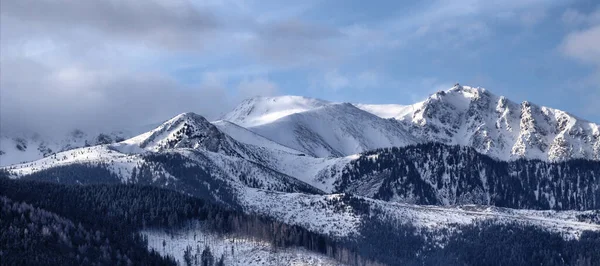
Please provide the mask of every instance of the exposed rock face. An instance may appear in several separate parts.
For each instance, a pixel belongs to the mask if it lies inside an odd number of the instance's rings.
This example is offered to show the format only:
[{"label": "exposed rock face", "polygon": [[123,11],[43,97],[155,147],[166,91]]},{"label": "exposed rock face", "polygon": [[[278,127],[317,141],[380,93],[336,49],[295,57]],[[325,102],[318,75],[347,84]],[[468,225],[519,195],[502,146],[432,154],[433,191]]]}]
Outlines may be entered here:
[{"label": "exposed rock face", "polygon": [[422,142],[436,142],[469,146],[480,152],[501,160],[512,160],[521,158],[551,161],[560,161],[579,158],[600,160],[598,131],[600,126],[576,117],[560,110],[539,106],[526,101],[520,104],[515,103],[502,96],[497,96],[484,89],[461,86],[457,86],[449,90],[436,93],[423,102],[415,104],[410,109],[414,110],[396,118],[408,128],[411,133]]}]

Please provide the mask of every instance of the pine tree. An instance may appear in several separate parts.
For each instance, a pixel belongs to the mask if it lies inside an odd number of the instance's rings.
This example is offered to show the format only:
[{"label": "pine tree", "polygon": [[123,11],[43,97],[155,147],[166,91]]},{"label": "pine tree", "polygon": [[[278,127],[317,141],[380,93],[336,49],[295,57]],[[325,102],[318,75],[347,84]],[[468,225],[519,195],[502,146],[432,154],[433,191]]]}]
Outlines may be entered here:
[{"label": "pine tree", "polygon": [[192,266],[193,265],[192,260],[192,254],[191,256],[192,248],[189,246],[187,246],[184,252],[184,259],[185,265],[190,266]]},{"label": "pine tree", "polygon": [[214,258],[209,246],[206,246],[201,256],[201,265],[204,266],[214,266]]}]

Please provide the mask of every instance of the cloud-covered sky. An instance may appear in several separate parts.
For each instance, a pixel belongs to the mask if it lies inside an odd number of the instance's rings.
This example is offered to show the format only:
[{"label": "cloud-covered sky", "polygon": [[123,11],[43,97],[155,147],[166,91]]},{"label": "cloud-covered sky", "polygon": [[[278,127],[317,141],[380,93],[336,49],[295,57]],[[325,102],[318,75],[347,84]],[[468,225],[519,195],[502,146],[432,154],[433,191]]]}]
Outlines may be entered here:
[{"label": "cloud-covered sky", "polygon": [[309,0],[301,1],[259,0],[82,0],[2,0],[0,8],[0,131],[42,131],[78,128],[115,128],[152,123],[186,111],[194,111],[213,120],[244,98],[260,95],[294,94],[336,101],[409,104],[456,83],[483,87],[517,101],[525,100],[565,110],[600,123],[600,4],[594,0],[445,0],[411,1]]}]

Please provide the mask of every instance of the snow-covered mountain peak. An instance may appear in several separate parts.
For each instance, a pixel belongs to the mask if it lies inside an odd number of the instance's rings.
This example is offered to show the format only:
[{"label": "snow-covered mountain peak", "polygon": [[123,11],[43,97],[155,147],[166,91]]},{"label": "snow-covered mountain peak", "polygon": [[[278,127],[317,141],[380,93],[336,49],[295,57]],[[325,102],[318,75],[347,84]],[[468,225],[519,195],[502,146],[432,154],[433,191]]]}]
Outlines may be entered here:
[{"label": "snow-covered mountain peak", "polygon": [[284,145],[316,157],[327,157],[332,156],[336,157],[345,156],[377,148],[395,146],[402,146],[416,143],[413,138],[397,122],[382,118],[360,109],[349,103],[330,103],[319,107],[305,111],[291,114],[266,124],[250,127],[248,129]]},{"label": "snow-covered mountain peak", "polygon": [[[527,101],[520,103],[514,102],[503,96],[497,95],[484,88],[458,85],[451,88],[434,93],[421,102],[410,105],[385,104],[387,105],[334,103],[326,101],[296,96],[264,97],[253,98],[245,101],[234,110],[225,116],[224,120],[230,121],[282,144],[315,156],[344,156],[353,151],[358,152],[383,145],[399,145],[418,142],[436,142],[474,147],[479,151],[501,160],[512,160],[520,158],[548,160],[555,161],[576,158],[600,159],[600,139],[597,125],[576,117],[566,112],[537,105]],[[357,125],[386,127],[377,130],[380,134],[369,132],[370,136],[358,136],[366,130],[357,129]],[[397,126],[374,121],[373,117],[366,116],[365,112],[384,119],[393,118],[399,122]],[[306,139],[311,139],[314,143],[306,145]],[[383,139],[396,139],[396,141],[380,141]],[[336,130],[322,130],[329,127]],[[406,141],[398,141],[402,137]],[[351,110],[355,107],[361,110]]]},{"label": "snow-covered mountain peak", "polygon": [[141,152],[137,148],[147,151],[161,151],[169,149],[181,148],[200,149],[200,148],[215,152],[223,152],[229,155],[237,154],[233,147],[232,140],[202,116],[191,112],[187,112],[178,115],[162,124],[155,129],[114,145],[114,148],[126,153]]},{"label": "snow-covered mountain peak", "polygon": [[222,120],[226,120],[244,127],[249,127],[261,125],[269,123],[286,116],[296,113],[302,112],[323,106],[329,104],[329,102],[322,100],[299,96],[280,96],[276,97],[256,97],[245,100],[241,103],[231,112],[223,116]]},{"label": "snow-covered mountain peak", "polygon": [[165,124],[170,124],[182,122],[193,121],[197,121],[199,124],[208,122],[204,117],[200,115],[193,112],[186,112],[179,114],[172,118],[168,120]]},{"label": "snow-covered mountain peak", "polygon": [[465,96],[465,97],[469,97],[471,98],[476,97],[481,94],[488,93],[490,93],[487,89],[479,87],[466,86],[457,84],[456,85],[449,89],[445,91],[446,93],[451,94],[455,93],[456,94],[461,94]]},{"label": "snow-covered mountain peak", "polygon": [[[600,126],[563,111],[534,104],[528,101],[518,103],[479,87],[457,85],[449,89],[436,92],[420,102],[410,105],[387,104],[383,105],[338,103],[298,96],[256,97],[244,101],[220,121],[211,123],[200,115],[192,113],[182,113],[151,130],[147,127],[130,132],[148,132],[112,146],[125,153],[137,153],[179,148],[200,149],[244,157],[249,154],[244,149],[254,150],[249,145],[296,154],[318,157],[341,157],[377,148],[408,145],[417,143],[434,142],[474,147],[477,151],[501,160],[512,160],[521,158],[557,161],[579,158],[600,160]],[[58,152],[91,145],[113,143],[135,135],[128,133],[102,134],[78,130],[68,133],[64,141],[50,141],[43,137],[5,136],[0,131],[0,165],[8,165],[38,159]]]},{"label": "snow-covered mountain peak", "polygon": [[509,160],[521,158],[536,159],[555,161],[577,158],[600,159],[600,139],[595,134],[599,126],[560,110],[537,105],[527,101],[516,103],[503,96],[496,95],[485,89],[458,85],[448,90],[435,93],[422,102],[413,105],[409,108],[405,108],[406,112],[396,118],[407,126],[412,134],[425,142],[440,142],[474,147],[480,152],[502,160]]},{"label": "snow-covered mountain peak", "polygon": [[448,90],[444,91],[439,91],[429,96],[423,103],[426,106],[443,104],[444,105],[450,106],[457,110],[462,111],[467,110],[470,106],[472,102],[477,102],[488,101],[497,98],[497,96],[489,92],[485,89],[477,87],[462,86],[458,85]]}]

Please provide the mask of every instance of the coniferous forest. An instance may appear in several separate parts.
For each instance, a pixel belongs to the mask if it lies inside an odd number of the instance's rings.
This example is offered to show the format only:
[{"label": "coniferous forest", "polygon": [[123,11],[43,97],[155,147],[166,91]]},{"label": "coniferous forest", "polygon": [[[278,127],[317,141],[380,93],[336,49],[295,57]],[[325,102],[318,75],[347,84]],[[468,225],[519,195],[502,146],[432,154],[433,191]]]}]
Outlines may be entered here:
[{"label": "coniferous forest", "polygon": [[[579,265],[597,265],[600,260],[600,233],[585,232],[578,240],[566,240],[559,235],[535,227],[518,224],[501,224],[489,222],[462,227],[457,235],[441,231],[420,231],[408,224],[393,224],[377,218],[376,210],[371,210],[361,200],[348,195],[341,199],[366,216],[374,218],[364,220],[360,229],[360,238],[335,239],[309,231],[301,227],[284,224],[268,218],[246,214],[223,205],[217,204],[169,190],[150,186],[114,184],[70,185],[33,181],[0,178],[1,216],[0,252],[3,265],[38,265],[41,261],[46,265],[174,265],[174,258],[162,258],[156,253],[147,250],[146,241],[138,232],[146,228],[165,228],[171,230],[185,227],[189,220],[201,221],[214,233],[256,238],[280,247],[303,247],[311,251],[327,255],[350,265]],[[449,240],[442,248],[429,240],[440,234],[448,234]],[[213,265],[221,260],[213,258],[202,265]]]},{"label": "coniferous forest", "polygon": [[[552,163],[535,160],[498,161],[488,156],[478,153],[471,147],[452,146],[436,143],[427,143],[405,147],[397,147],[374,150],[361,154],[360,158],[346,166],[340,179],[336,184],[337,191],[359,194],[376,189],[373,198],[389,201],[402,201],[409,200],[417,204],[442,205],[470,204],[491,205],[518,209],[591,210],[600,209],[600,162],[589,160],[574,160]],[[371,187],[373,183],[380,184],[375,188]]]}]

